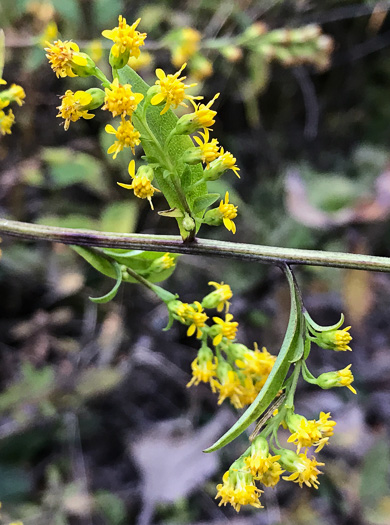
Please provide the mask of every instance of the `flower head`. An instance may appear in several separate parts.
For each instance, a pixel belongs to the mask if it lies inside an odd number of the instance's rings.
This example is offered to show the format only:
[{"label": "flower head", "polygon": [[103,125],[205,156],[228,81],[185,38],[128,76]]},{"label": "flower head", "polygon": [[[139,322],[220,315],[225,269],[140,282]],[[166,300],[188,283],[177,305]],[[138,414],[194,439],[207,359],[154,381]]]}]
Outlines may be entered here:
[{"label": "flower head", "polygon": [[11,109],[10,109],[7,114],[4,111],[0,110],[0,134],[3,135],[7,134],[11,134],[11,128],[15,121],[15,117]]},{"label": "flower head", "polygon": [[251,505],[256,508],[263,508],[260,502],[259,498],[262,491],[255,486],[253,477],[250,472],[245,469],[241,470],[236,470],[233,464],[229,470],[224,474],[222,479],[223,483],[216,486],[218,491],[216,498],[221,498],[219,506],[228,504],[231,504],[236,511],[239,512],[242,505]]},{"label": "flower head", "polygon": [[122,117],[131,116],[136,109],[139,103],[143,100],[144,96],[140,93],[134,93],[130,84],[121,85],[116,77],[110,87],[105,89],[106,96],[104,100],[105,104],[101,109],[110,111],[114,117],[118,115],[122,115]]},{"label": "flower head", "polygon": [[185,311],[185,316],[186,320],[190,325],[187,331],[187,336],[192,336],[196,330],[197,338],[200,338],[202,334],[201,328],[204,327],[208,318],[207,314],[203,312],[203,308],[201,304],[197,301],[194,302],[195,307],[189,305],[186,312]]},{"label": "flower head", "polygon": [[219,405],[223,403],[225,399],[229,398],[232,405],[237,409],[243,407],[243,402],[242,397],[245,392],[244,388],[236,371],[235,371],[224,361],[218,361],[217,374],[218,380],[214,383],[216,388],[219,392],[219,396],[218,403]]},{"label": "flower head", "polygon": [[[276,486],[280,479],[281,474],[285,472],[281,467],[280,463],[277,461],[273,461],[270,465],[267,471],[266,470],[258,480],[267,487],[272,487]],[[272,459],[279,457],[277,456],[273,456]]]},{"label": "flower head", "polygon": [[233,221],[237,216],[237,207],[230,203],[229,202],[229,194],[230,193],[226,192],[225,197],[225,201],[221,200],[218,209],[222,216],[223,223],[227,230],[235,234],[236,230],[236,226]]},{"label": "flower head", "polygon": [[276,357],[270,354],[264,346],[261,351],[260,351],[255,343],[255,351],[246,349],[240,356],[236,361],[236,365],[242,370],[244,374],[248,375],[252,375],[262,377],[267,377],[271,371],[276,359]]},{"label": "flower head", "polygon": [[139,145],[141,141],[140,138],[140,134],[134,127],[131,121],[126,119],[122,116],[121,123],[116,130],[111,124],[106,124],[105,131],[110,134],[115,134],[116,140],[109,148],[107,151],[108,154],[113,154],[113,158],[115,159],[118,153],[127,147],[130,147],[134,156],[135,153],[135,146]]},{"label": "flower head", "polygon": [[231,169],[239,179],[241,177],[240,176],[238,172],[240,170],[236,165],[236,159],[231,153],[227,151],[225,152],[223,148],[222,147],[218,157],[215,161],[215,163],[218,163],[218,168],[219,166],[221,170],[225,171],[229,169]]},{"label": "flower head", "polygon": [[127,23],[125,18],[119,15],[118,22],[118,26],[111,30],[104,30],[102,33],[103,37],[112,40],[114,43],[111,49],[112,55],[117,58],[122,55],[126,55],[126,62],[130,56],[137,57],[140,55],[140,47],[144,45],[144,41],[147,35],[146,33],[140,33],[136,29],[141,20],[139,17],[130,27]]},{"label": "flower head", "polygon": [[341,330],[331,330],[318,333],[316,335],[315,341],[320,347],[336,351],[343,351],[352,350],[349,344],[352,339],[351,335],[349,333],[351,326],[349,326]]},{"label": "flower head", "polygon": [[187,78],[185,76],[180,77],[181,73],[186,66],[185,64],[174,74],[170,74],[166,75],[164,71],[160,68],[156,69],[156,75],[158,79],[155,84],[159,87],[159,92],[151,98],[151,105],[157,105],[165,101],[165,105],[160,114],[165,114],[171,107],[176,108],[180,105],[185,106],[184,100],[186,99],[191,100],[204,98],[202,97],[195,97],[185,93],[186,89],[196,86],[197,84],[195,83],[187,85],[182,82]]},{"label": "flower head", "polygon": [[206,130],[211,128],[215,122],[214,118],[216,117],[217,112],[211,109],[211,107],[215,100],[219,97],[220,93],[218,93],[206,104],[197,104],[192,101],[195,111],[190,115],[193,115],[192,120],[194,126],[196,126],[195,130],[196,129],[202,128]]},{"label": "flower head", "polygon": [[310,487],[312,486],[317,489],[319,485],[319,482],[317,476],[322,473],[317,467],[325,464],[318,462],[314,456],[310,460],[307,456],[307,450],[305,453],[297,454],[289,450],[281,450],[281,463],[285,465],[286,470],[293,471],[293,473],[289,476],[284,476],[283,479],[298,483],[301,488],[304,484]]},{"label": "flower head", "polygon": [[218,140],[214,138],[209,142],[209,133],[208,129],[205,129],[204,133],[200,132],[201,138],[196,136],[193,138],[198,145],[201,153],[201,159],[203,163],[205,163],[207,168],[209,168],[210,163],[217,158],[218,158],[220,149],[218,145]]},{"label": "flower head", "polygon": [[24,102],[26,95],[24,90],[21,86],[16,84],[12,84],[10,88],[0,94],[0,96],[6,96],[11,102],[15,102],[20,106],[22,106]]},{"label": "flower head", "polygon": [[87,66],[87,58],[80,53],[79,46],[74,42],[57,40],[52,44],[47,42],[48,47],[45,48],[46,54],[51,66],[57,77],[67,77],[65,76],[74,77],[78,75],[74,70],[78,66]]},{"label": "flower head", "polygon": [[67,131],[71,122],[76,122],[79,118],[91,119],[95,116],[88,112],[87,106],[92,102],[92,95],[84,91],[80,91],[72,92],[71,90],[67,90],[61,98],[61,105],[56,108],[60,110],[57,116],[65,119],[64,128]]},{"label": "flower head", "polygon": [[213,317],[213,321],[217,324],[213,328],[217,334],[213,339],[213,345],[216,346],[221,343],[223,336],[230,340],[235,340],[236,334],[238,327],[238,322],[232,321],[233,315],[229,313],[225,317],[225,321],[217,317]]},{"label": "flower head", "polygon": [[356,388],[352,387],[352,382],[354,381],[354,377],[350,369],[352,365],[351,364],[341,370],[332,372],[322,373],[317,379],[317,383],[320,387],[324,389],[328,389],[334,387],[341,387],[345,386],[356,395]]},{"label": "flower head", "polygon": [[227,312],[230,305],[229,301],[233,295],[232,291],[229,285],[222,282],[218,283],[211,280],[208,284],[215,287],[215,290],[213,291],[205,297],[202,302],[203,307],[208,308],[217,308],[217,312],[221,312],[225,306]]},{"label": "flower head", "polygon": [[192,370],[192,378],[187,385],[188,388],[193,385],[197,385],[201,382],[208,383],[209,381],[213,392],[215,388],[213,379],[216,377],[217,359],[214,355],[212,351],[206,346],[202,346],[198,353],[196,359],[192,362],[191,366]]},{"label": "flower head", "polygon": [[138,171],[136,176],[135,171],[135,162],[133,159],[129,164],[128,170],[129,174],[133,180],[131,184],[117,183],[121,186],[127,189],[132,189],[135,196],[141,199],[148,199],[151,207],[153,209],[153,204],[151,199],[156,191],[160,191],[152,185],[153,174],[153,170],[148,166],[142,166]]}]

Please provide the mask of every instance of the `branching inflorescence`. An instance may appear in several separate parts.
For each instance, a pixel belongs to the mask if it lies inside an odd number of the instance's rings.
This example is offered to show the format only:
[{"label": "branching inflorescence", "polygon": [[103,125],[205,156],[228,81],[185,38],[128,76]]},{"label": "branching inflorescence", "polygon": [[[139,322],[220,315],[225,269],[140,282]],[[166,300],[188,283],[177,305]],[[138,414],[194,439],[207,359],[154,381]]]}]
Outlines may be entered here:
[{"label": "branching inflorescence", "polygon": [[[315,378],[306,364],[313,342],[320,348],[336,351],[351,351],[349,328],[342,328],[343,316],[336,325],[325,327],[315,323],[305,309],[294,277],[288,264],[281,265],[289,284],[291,299],[290,315],[286,333],[278,355],[273,355],[255,343],[252,350],[237,340],[238,323],[229,311],[232,291],[228,284],[213,281],[209,283],[214,289],[201,300],[186,304],[175,295],[154,284],[167,278],[174,270],[177,256],[162,253],[115,249],[103,249],[74,246],[75,250],[100,272],[117,280],[113,290],[104,296],[92,300],[100,303],[109,301],[114,297],[122,281],[141,283],[155,293],[166,305],[169,318],[167,330],[175,320],[187,327],[187,336],[196,338],[201,345],[192,364],[192,377],[187,387],[206,383],[218,397],[218,405],[227,400],[237,409],[247,408],[235,425],[205,452],[217,450],[244,432],[252,422],[259,420],[250,438],[251,445],[230,467],[217,487],[220,505],[230,503],[238,512],[243,504],[261,508],[259,483],[267,487],[275,487],[281,479],[316,488],[319,484],[318,476],[323,465],[310,452],[311,446],[319,453],[333,434],[335,423],[328,412],[321,412],[316,419],[308,419],[294,410],[294,397],[299,377],[323,389],[346,387],[355,394],[350,364],[342,370],[326,372]],[[142,57],[141,48],[147,35],[138,31],[140,18],[130,26],[121,15],[117,27],[103,31],[103,36],[113,42],[109,58],[113,79],[108,79],[91,58],[75,42],[57,40],[46,47],[47,57],[57,77],[96,77],[102,85],[86,90],[67,90],[61,98],[58,116],[63,119],[65,131],[76,121],[95,117],[93,111],[100,108],[118,120],[106,124],[105,131],[116,139],[107,151],[115,158],[127,149],[134,155],[139,145],[144,149],[143,163],[130,159],[128,166],[131,183],[117,183],[122,187],[132,190],[136,197],[148,200],[153,210],[152,197],[161,191],[171,207],[160,214],[177,220],[183,240],[191,241],[203,223],[214,226],[224,225],[232,233],[236,233],[237,206],[231,203],[227,191],[216,208],[208,209],[222,196],[208,192],[207,182],[218,180],[228,169],[240,177],[235,157],[219,145],[218,139],[209,137],[217,114],[214,108],[218,93],[208,103],[200,102],[204,97],[190,94],[196,83],[184,83],[185,60],[198,51],[200,36],[194,29],[186,33],[175,48],[174,61],[179,70],[169,75],[160,68],[156,70],[157,80],[153,86],[147,85],[129,65]],[[3,110],[12,101],[22,104],[24,89],[14,85],[0,94],[0,129],[3,134],[11,132]],[[241,43],[257,41],[265,32],[258,25],[256,34],[244,34]],[[278,437],[281,428],[291,433],[287,440],[296,450],[282,446]],[[191,107],[191,111],[178,118],[173,111],[180,106]],[[282,46],[277,46],[280,57],[287,59]],[[305,36],[319,38],[318,30]],[[291,34],[300,42],[301,32]],[[270,54],[276,46],[268,42]],[[285,34],[278,33],[279,45]]]}]

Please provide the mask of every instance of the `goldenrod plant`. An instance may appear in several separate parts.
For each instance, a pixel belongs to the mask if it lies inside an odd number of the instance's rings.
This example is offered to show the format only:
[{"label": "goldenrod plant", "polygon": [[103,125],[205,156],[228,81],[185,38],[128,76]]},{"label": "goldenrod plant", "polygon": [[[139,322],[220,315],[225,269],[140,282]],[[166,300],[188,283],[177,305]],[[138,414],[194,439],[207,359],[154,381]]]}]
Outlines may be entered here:
[{"label": "goldenrod plant", "polygon": [[[260,486],[275,487],[281,479],[317,489],[324,465],[315,455],[327,445],[336,425],[325,406],[316,419],[309,419],[295,411],[294,398],[298,383],[302,380],[322,389],[345,387],[356,395],[350,364],[341,370],[331,370],[316,377],[310,372],[308,362],[312,351],[351,351],[349,327],[343,328],[344,316],[333,326],[321,326],[314,321],[305,308],[300,291],[290,266],[295,263],[389,271],[390,261],[385,258],[246,245],[198,239],[197,235],[203,224],[225,228],[235,235],[238,206],[231,202],[228,190],[222,194],[209,192],[208,182],[234,175],[240,177],[240,170],[233,154],[226,150],[212,134],[217,115],[218,93],[206,101],[195,89],[197,85],[186,78],[186,61],[195,59],[200,48],[201,35],[189,27],[171,44],[176,72],[170,73],[157,67],[155,83],[149,86],[130,65],[142,58],[146,38],[140,18],[131,24],[121,15],[117,27],[103,31],[103,37],[110,41],[109,63],[113,72],[110,78],[98,67],[90,54],[82,51],[77,43],[65,39],[46,43],[46,55],[55,74],[60,78],[71,77],[75,85],[61,96],[57,115],[67,130],[81,119],[93,119],[97,111],[103,111],[113,119],[104,129],[114,140],[108,151],[116,159],[119,155],[127,159],[130,183],[118,183],[122,188],[131,190],[136,198],[147,200],[153,210],[155,201],[160,195],[167,201],[167,210],[158,213],[169,220],[176,220],[181,237],[131,234],[123,235],[31,225],[0,219],[0,231],[6,234],[65,242],[101,273],[116,280],[114,288],[103,297],[91,298],[96,304],[113,300],[122,282],[139,283],[151,290],[165,304],[168,319],[167,330],[176,322],[186,326],[187,336],[197,339],[199,345],[188,387],[206,383],[218,397],[218,405],[228,400],[236,409],[246,409],[236,423],[215,443],[204,452],[209,453],[220,449],[245,432],[252,423],[257,423],[248,447],[224,474],[216,495],[220,505],[230,504],[238,512],[243,504],[262,509]],[[195,297],[192,303],[182,302],[179,296],[155,284],[166,279],[175,269],[179,253],[237,257],[276,264],[282,269],[287,281],[291,299],[288,326],[279,352],[260,349],[256,342],[251,349],[237,340],[238,322],[228,310],[234,294],[229,284],[213,280],[209,284],[213,289],[204,297]],[[287,31],[269,31],[261,24],[248,29],[235,43],[289,64],[308,60],[316,52],[318,66],[325,67],[329,58],[330,42],[317,27]],[[2,133],[10,133],[12,112],[5,114],[3,109],[13,102],[21,105],[25,95],[21,86],[13,85],[0,94],[0,124]],[[86,90],[78,89],[78,77],[96,77],[96,86]],[[281,445],[280,430],[289,432],[287,442],[291,448]],[[232,57],[237,50],[227,42],[223,52]],[[181,105],[188,111],[179,117],[175,112]]]}]

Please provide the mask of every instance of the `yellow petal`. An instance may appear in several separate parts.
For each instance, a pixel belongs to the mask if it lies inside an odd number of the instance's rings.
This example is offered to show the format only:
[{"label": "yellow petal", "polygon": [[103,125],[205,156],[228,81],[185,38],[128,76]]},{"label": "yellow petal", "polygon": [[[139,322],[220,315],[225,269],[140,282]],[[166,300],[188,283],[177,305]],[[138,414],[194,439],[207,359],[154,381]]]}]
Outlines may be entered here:
[{"label": "yellow petal", "polygon": [[213,341],[213,345],[216,346],[222,341],[222,336],[223,338],[222,334],[218,334],[218,335],[214,337]]},{"label": "yellow petal", "polygon": [[117,182],[117,184],[126,189],[131,189],[134,187],[132,186],[134,185],[130,184],[131,185],[122,183]]},{"label": "yellow petal", "polygon": [[166,74],[165,73],[162,69],[158,68],[155,71],[155,73],[159,80],[162,80],[166,78]]},{"label": "yellow petal", "polygon": [[110,134],[116,134],[116,130],[111,124],[107,124],[105,127],[105,131]]},{"label": "yellow petal", "polygon": [[84,66],[87,64],[87,60],[86,58],[79,55],[74,55],[72,58],[72,62],[80,66]]},{"label": "yellow petal", "polygon": [[164,94],[163,96],[160,92],[159,94],[154,95],[151,100],[151,104],[153,105],[157,105],[161,103],[164,99]]},{"label": "yellow petal", "polygon": [[113,31],[111,30],[106,30],[102,31],[102,36],[108,39],[111,39],[112,41],[113,37],[112,39]]},{"label": "yellow petal", "polygon": [[189,337],[193,335],[196,329],[196,325],[194,324],[193,324],[188,328],[187,332],[187,336]]},{"label": "yellow petal", "polygon": [[129,175],[133,178],[135,177],[135,161],[133,160],[131,160],[128,167],[128,171]]}]

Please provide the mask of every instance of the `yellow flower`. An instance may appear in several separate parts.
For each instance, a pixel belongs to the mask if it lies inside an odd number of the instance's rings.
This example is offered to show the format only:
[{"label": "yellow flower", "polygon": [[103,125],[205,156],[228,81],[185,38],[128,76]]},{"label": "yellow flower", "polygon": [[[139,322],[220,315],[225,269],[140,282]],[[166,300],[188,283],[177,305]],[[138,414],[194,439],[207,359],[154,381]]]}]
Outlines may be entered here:
[{"label": "yellow flower", "polygon": [[257,436],[252,443],[250,449],[250,455],[245,458],[245,464],[250,470],[252,474],[255,478],[260,479],[266,471],[270,469],[273,463],[278,461],[281,455],[273,456],[269,453],[269,447],[267,442],[265,438],[261,436]]},{"label": "yellow flower", "polygon": [[229,313],[225,315],[225,321],[217,317],[213,317],[213,321],[219,326],[214,326],[218,331],[217,335],[213,338],[213,342],[214,346],[216,346],[221,343],[223,336],[230,340],[235,340],[236,334],[238,327],[238,322],[232,321],[233,315]]},{"label": "yellow flower", "polygon": [[357,393],[355,388],[351,386],[352,382],[354,381],[354,377],[350,369],[352,365],[351,364],[341,370],[332,372],[322,373],[317,379],[317,383],[321,388],[326,389],[337,387],[341,387],[345,386],[351,391],[355,394]]},{"label": "yellow flower", "polygon": [[168,111],[170,107],[176,108],[180,105],[185,106],[184,100],[186,99],[191,100],[204,98],[202,97],[195,97],[185,93],[185,89],[198,85],[195,83],[187,85],[182,82],[186,77],[184,76],[180,78],[179,77],[181,73],[187,64],[183,64],[179,71],[174,74],[170,74],[166,75],[164,71],[160,68],[156,69],[156,75],[158,79],[155,83],[159,88],[160,92],[154,95],[151,100],[151,105],[157,105],[165,101],[165,105],[160,114],[163,115]]},{"label": "yellow flower", "polygon": [[264,346],[260,352],[258,348],[256,343],[254,351],[248,349],[244,352],[240,358],[236,360],[236,365],[242,370],[245,375],[253,375],[263,377],[267,377],[271,371],[277,357],[271,355]]},{"label": "yellow flower", "polygon": [[196,104],[195,102],[191,101],[195,109],[194,113],[190,114],[192,118],[192,122],[196,129],[202,128],[206,130],[211,128],[211,127],[215,122],[214,118],[218,112],[210,109],[215,100],[219,97],[220,93],[218,93],[206,104]]},{"label": "yellow flower", "polygon": [[15,117],[11,109],[10,108],[7,115],[2,111],[0,109],[0,134],[3,135],[7,134],[11,134],[11,128],[15,121]]},{"label": "yellow flower", "polygon": [[231,153],[227,151],[225,152],[223,148],[221,148],[220,153],[217,159],[218,164],[221,165],[221,169],[227,170],[230,169],[236,174],[239,179],[241,177],[240,176],[238,172],[240,170],[236,165],[236,159]]},{"label": "yellow flower", "polygon": [[20,85],[12,84],[10,88],[7,90],[8,94],[9,97],[10,95],[11,100],[16,102],[19,106],[22,106],[24,102],[24,98],[26,97],[25,91],[24,90]]},{"label": "yellow flower", "polygon": [[[295,432],[286,440],[290,443],[293,442],[297,447],[297,452],[299,453],[302,447],[310,447],[319,443],[323,436],[319,428],[319,424],[314,420],[308,420],[302,416],[294,415],[300,419],[299,424],[295,426]],[[294,429],[288,423],[290,431]],[[321,443],[321,449],[325,443]]]},{"label": "yellow flower", "polygon": [[203,307],[208,308],[217,308],[217,312],[221,312],[225,306],[227,312],[230,304],[228,299],[231,299],[233,295],[232,291],[229,285],[222,282],[218,283],[211,280],[208,284],[215,287],[215,290],[206,296],[204,298],[202,302]]},{"label": "yellow flower", "polygon": [[109,110],[114,117],[118,115],[127,116],[131,116],[136,109],[139,103],[143,100],[144,96],[140,93],[133,93],[131,84],[127,84],[121,85],[116,77],[110,87],[105,89],[106,97],[105,95],[103,110]]},{"label": "yellow flower", "polygon": [[312,486],[317,489],[319,485],[319,481],[317,480],[317,476],[322,473],[317,467],[325,464],[318,462],[314,456],[310,460],[307,456],[307,450],[305,453],[297,454],[297,457],[294,463],[294,472],[289,476],[284,476],[283,479],[288,481],[292,481],[298,483],[301,488],[304,484],[310,487]]},{"label": "yellow flower", "polygon": [[194,139],[198,145],[201,152],[201,156],[202,162],[206,164],[207,168],[209,168],[209,164],[214,160],[219,157],[219,152],[220,148],[219,148],[217,139],[212,139],[209,143],[209,132],[206,128],[204,133],[200,132],[202,138],[195,136]]},{"label": "yellow flower", "polygon": [[174,266],[175,266],[175,259],[168,253],[166,253],[162,256],[160,264],[162,265],[163,269],[168,269]]},{"label": "yellow flower", "polygon": [[203,346],[199,351],[197,356],[195,360],[191,363],[192,373],[192,378],[188,384],[187,383],[187,387],[194,385],[199,385],[200,382],[208,383],[209,382],[213,391],[215,391],[215,385],[214,387],[217,366],[218,362],[212,351],[206,346]]},{"label": "yellow flower", "polygon": [[239,512],[242,505],[251,505],[256,508],[263,508],[260,502],[259,498],[262,491],[255,486],[253,478],[249,472],[231,469],[224,474],[222,479],[223,483],[217,485],[218,492],[215,499],[220,498],[219,506],[228,504],[231,504],[236,511]]},{"label": "yellow flower", "polygon": [[9,106],[10,102],[9,100],[0,98],[0,110],[2,110],[6,107]]},{"label": "yellow flower", "polygon": [[111,30],[104,30],[102,33],[103,37],[112,40],[114,44],[111,49],[111,53],[115,57],[129,53],[129,55],[137,58],[140,54],[140,47],[144,45],[144,41],[147,35],[146,33],[140,33],[136,29],[141,20],[139,17],[130,27],[127,23],[125,18],[119,15],[118,22],[118,26]]},{"label": "yellow flower", "polygon": [[86,107],[92,100],[92,95],[84,91],[76,91],[75,93],[68,89],[61,98],[61,105],[56,108],[60,110],[57,116],[65,119],[64,128],[67,131],[71,122],[76,122],[79,118],[91,119],[95,116],[89,113]]},{"label": "yellow flower", "polygon": [[269,468],[266,472],[262,474],[261,478],[259,478],[259,481],[267,487],[272,487],[276,486],[280,479],[281,474],[285,472],[281,467],[281,465],[276,461],[272,463],[271,464]]},{"label": "yellow flower", "polygon": [[109,134],[115,134],[117,140],[109,148],[106,153],[110,154],[113,153],[113,158],[115,159],[120,151],[129,146],[134,156],[135,153],[135,146],[140,145],[140,133],[136,130],[131,122],[122,117],[121,123],[116,130],[111,124],[106,124],[105,131]]},{"label": "yellow flower", "polygon": [[230,203],[229,202],[229,194],[230,193],[226,192],[225,197],[225,201],[221,200],[220,204],[218,209],[221,214],[223,219],[223,223],[227,230],[232,232],[234,235],[236,232],[236,226],[233,221],[237,216],[237,207]]},{"label": "yellow flower", "polygon": [[218,405],[223,403],[225,399],[229,398],[231,403],[234,407],[238,409],[243,407],[242,398],[244,392],[244,388],[240,380],[238,375],[235,371],[230,369],[226,371],[220,376],[217,368],[218,381],[215,381],[215,386],[219,393]]},{"label": "yellow flower", "polygon": [[315,341],[320,347],[336,351],[350,351],[352,350],[348,343],[353,339],[349,333],[351,326],[349,326],[341,330],[333,330],[316,333]]},{"label": "yellow flower", "polygon": [[197,334],[196,337],[199,338],[202,336],[201,328],[204,327],[208,317],[203,311],[203,308],[199,302],[195,300],[194,304],[196,308],[189,306],[187,310],[185,315],[186,317],[186,321],[191,323],[187,331],[187,336],[192,336],[196,330]]},{"label": "yellow flower", "polygon": [[336,422],[331,420],[329,421],[330,417],[331,417],[330,413],[328,413],[320,412],[320,416],[317,422],[319,426],[322,436],[327,437],[329,437],[333,436],[334,432],[334,427],[336,426]]},{"label": "yellow flower", "polygon": [[[131,184],[117,183],[119,185],[127,189],[132,189],[136,197],[143,199],[148,199],[149,203],[153,211],[153,204],[151,199],[156,191],[159,192],[159,190],[153,186],[151,182],[152,170],[147,165],[143,171],[141,167],[136,176],[135,174],[135,161],[131,160],[129,164],[128,169],[129,174],[133,180]],[[151,174],[149,174],[149,170],[151,170]]]},{"label": "yellow flower", "polygon": [[172,53],[172,63],[177,67],[186,62],[198,51],[199,47],[199,42],[201,38],[200,32],[190,27],[185,27],[187,28],[183,28],[177,36],[178,43],[179,45],[175,46]]},{"label": "yellow flower", "polygon": [[77,75],[73,70],[75,66],[87,66],[87,59],[80,54],[79,47],[76,43],[69,41],[64,41],[58,40],[53,43],[47,42],[48,47],[45,48],[46,54],[51,66],[57,77],[76,77]]}]

